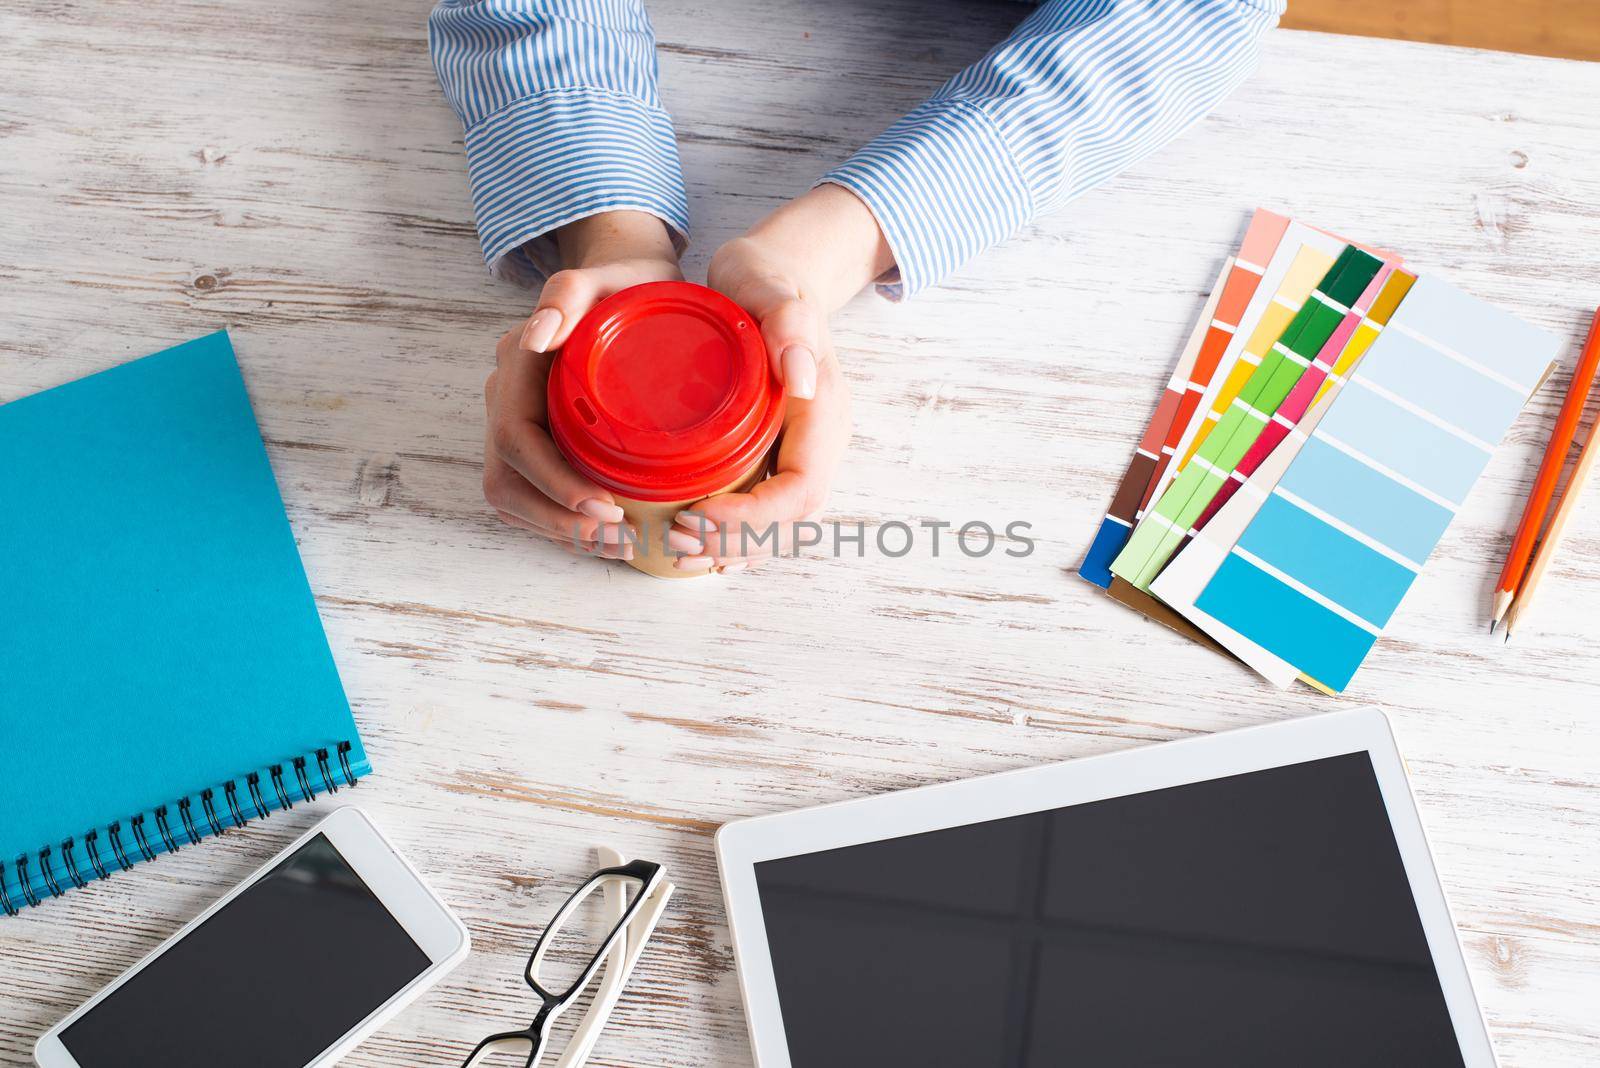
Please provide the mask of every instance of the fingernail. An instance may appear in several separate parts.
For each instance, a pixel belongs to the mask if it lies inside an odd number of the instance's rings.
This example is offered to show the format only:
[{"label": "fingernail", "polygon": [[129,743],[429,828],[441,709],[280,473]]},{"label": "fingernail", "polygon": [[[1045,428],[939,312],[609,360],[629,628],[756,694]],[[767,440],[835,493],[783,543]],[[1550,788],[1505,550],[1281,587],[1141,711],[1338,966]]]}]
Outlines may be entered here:
[{"label": "fingernail", "polygon": [[600,555],[607,559],[627,561],[633,559],[634,551],[631,545],[622,546],[602,546]]},{"label": "fingernail", "polygon": [[688,572],[702,572],[710,569],[714,562],[713,558],[706,556],[685,556],[675,560],[674,568]]},{"label": "fingernail", "polygon": [[734,561],[724,565],[720,568],[720,572],[724,574],[731,574],[746,570],[749,566],[747,562],[743,561]]},{"label": "fingernail", "polygon": [[690,531],[703,535],[712,529],[713,525],[710,519],[704,515],[688,511],[677,513],[674,519],[674,523],[684,527]]},{"label": "fingernail", "polygon": [[613,503],[596,498],[590,498],[578,503],[577,511],[587,516],[609,523],[620,523],[624,518],[623,509]]},{"label": "fingernail", "polygon": [[812,399],[815,394],[817,367],[816,358],[810,349],[802,345],[792,345],[783,351],[782,360],[787,391],[791,396],[801,399]]},{"label": "fingernail", "polygon": [[561,312],[553,307],[537,310],[529,320],[524,330],[520,344],[522,348],[536,352],[545,352],[562,321]]},{"label": "fingernail", "polygon": [[603,523],[598,526],[595,535],[596,540],[605,544],[623,544],[634,536],[632,529],[621,523]]},{"label": "fingernail", "polygon": [[669,529],[666,535],[667,546],[674,551],[690,554],[698,554],[704,549],[704,543],[702,537],[681,530]]}]

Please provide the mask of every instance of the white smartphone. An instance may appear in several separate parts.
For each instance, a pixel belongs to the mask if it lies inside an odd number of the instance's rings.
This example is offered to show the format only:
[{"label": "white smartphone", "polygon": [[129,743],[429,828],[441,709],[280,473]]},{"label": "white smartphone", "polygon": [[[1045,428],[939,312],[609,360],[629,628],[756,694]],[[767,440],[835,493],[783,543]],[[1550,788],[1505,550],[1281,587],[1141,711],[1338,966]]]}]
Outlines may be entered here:
[{"label": "white smartphone", "polygon": [[44,1035],[34,1048],[40,1068],[112,1068],[116,1066],[295,1068],[331,1065],[466,957],[471,945],[467,930],[361,810],[339,808]]}]

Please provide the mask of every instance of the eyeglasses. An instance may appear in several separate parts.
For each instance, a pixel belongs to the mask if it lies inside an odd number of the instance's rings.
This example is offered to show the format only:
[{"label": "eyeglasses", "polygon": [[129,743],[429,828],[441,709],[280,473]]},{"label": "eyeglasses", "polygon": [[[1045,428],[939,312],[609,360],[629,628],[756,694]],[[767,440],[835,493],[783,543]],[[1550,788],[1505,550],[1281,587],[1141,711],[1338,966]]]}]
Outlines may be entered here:
[{"label": "eyeglasses", "polygon": [[[599,975],[598,987],[553,1068],[579,1068],[585,1061],[676,887],[664,879],[660,864],[643,860],[626,861],[612,849],[598,849],[601,866],[567,900],[542,933],[525,968],[524,979],[542,1003],[528,1028],[494,1034],[483,1039],[466,1059],[461,1068],[507,1065],[534,1068],[540,1064],[556,1020],[579,1000]],[[582,923],[569,922],[595,891],[604,890],[603,910],[610,929],[598,942],[585,941]],[[590,944],[595,949],[579,972],[560,975],[550,958],[583,959]]]}]

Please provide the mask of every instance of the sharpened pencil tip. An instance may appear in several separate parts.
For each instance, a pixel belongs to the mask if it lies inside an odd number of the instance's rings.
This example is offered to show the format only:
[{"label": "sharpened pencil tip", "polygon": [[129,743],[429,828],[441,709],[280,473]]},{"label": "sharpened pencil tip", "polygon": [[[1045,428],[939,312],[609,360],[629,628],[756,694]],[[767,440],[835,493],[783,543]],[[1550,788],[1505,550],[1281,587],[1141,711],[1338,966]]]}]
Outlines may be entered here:
[{"label": "sharpened pencil tip", "polygon": [[1498,621],[1496,620],[1491,620],[1489,624],[1489,632],[1492,636],[1496,631]]}]

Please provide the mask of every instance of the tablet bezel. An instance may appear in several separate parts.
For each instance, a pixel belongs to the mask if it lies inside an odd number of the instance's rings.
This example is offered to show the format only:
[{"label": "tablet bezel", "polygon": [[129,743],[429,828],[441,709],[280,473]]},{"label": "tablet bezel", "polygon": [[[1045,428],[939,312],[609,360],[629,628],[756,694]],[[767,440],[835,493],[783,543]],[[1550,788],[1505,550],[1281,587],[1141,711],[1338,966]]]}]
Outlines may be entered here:
[{"label": "tablet bezel", "polygon": [[346,805],[333,811],[50,1029],[37,1043],[33,1054],[40,1068],[100,1068],[80,1065],[60,1038],[68,1027],[313,838],[324,835],[427,957],[429,965],[361,1020],[357,1021],[304,1068],[319,1068],[333,1064],[466,957],[470,949],[470,936],[464,926],[360,808]]},{"label": "tablet bezel", "polygon": [[1006,818],[1363,751],[1369,754],[1463,1058],[1468,1068],[1494,1068],[1496,1061],[1450,910],[1387,717],[1377,708],[1361,708],[920,788],[727,823],[716,833],[716,851],[753,1055],[758,1068],[792,1068],[754,870],[760,862]]}]

